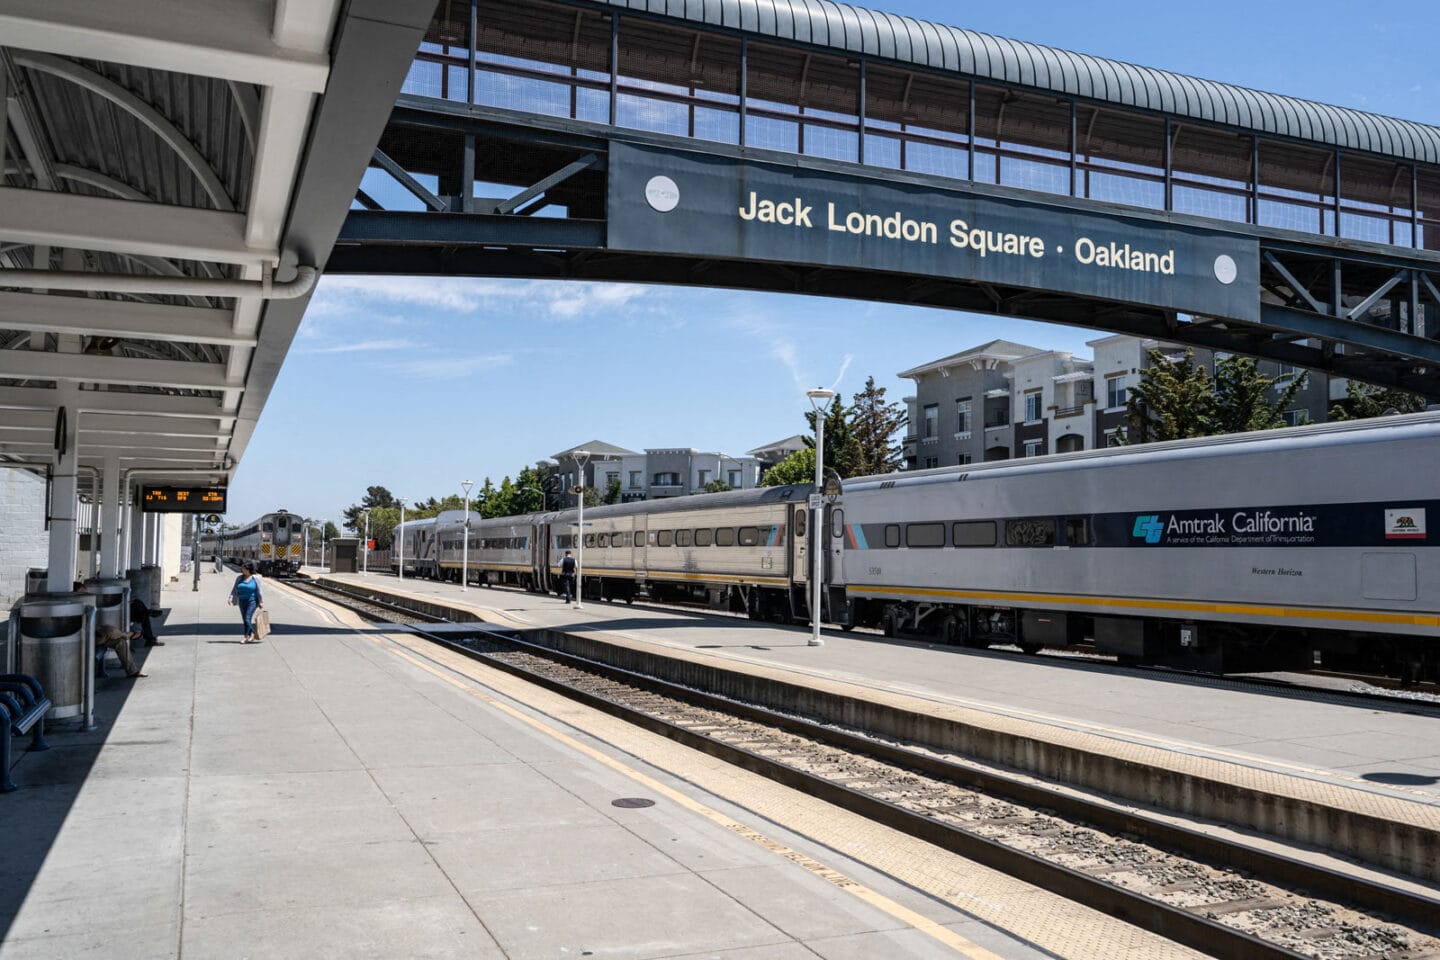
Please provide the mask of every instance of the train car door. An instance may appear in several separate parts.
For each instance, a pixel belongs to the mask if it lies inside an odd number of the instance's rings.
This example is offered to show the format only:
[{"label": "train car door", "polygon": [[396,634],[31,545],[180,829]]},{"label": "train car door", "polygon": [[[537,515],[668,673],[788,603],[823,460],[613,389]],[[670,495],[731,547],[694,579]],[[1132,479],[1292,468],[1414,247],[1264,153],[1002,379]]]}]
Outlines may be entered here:
[{"label": "train car door", "polygon": [[791,547],[790,556],[791,566],[790,575],[792,582],[797,584],[809,582],[809,545],[808,541],[809,515],[805,502],[790,504],[791,508],[790,528],[792,532],[790,539]]},{"label": "train car door", "polygon": [[549,593],[550,587],[549,564],[549,554],[551,527],[548,523],[535,523],[530,525],[530,537],[531,547],[530,552],[533,581],[536,590]]},{"label": "train car door", "polygon": [[631,566],[637,585],[643,582],[648,577],[646,548],[648,535],[645,529],[645,518],[637,516],[633,519],[634,526],[631,553]]}]

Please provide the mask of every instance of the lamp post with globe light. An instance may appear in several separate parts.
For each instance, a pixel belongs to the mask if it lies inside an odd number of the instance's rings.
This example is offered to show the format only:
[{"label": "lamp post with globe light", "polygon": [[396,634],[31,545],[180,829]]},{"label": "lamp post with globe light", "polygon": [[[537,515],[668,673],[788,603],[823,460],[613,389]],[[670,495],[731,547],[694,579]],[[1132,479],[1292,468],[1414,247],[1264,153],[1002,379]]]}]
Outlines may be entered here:
[{"label": "lamp post with globe light", "polygon": [[825,539],[821,527],[823,519],[822,495],[824,487],[823,470],[824,424],[827,404],[835,395],[833,390],[819,388],[806,391],[816,415],[815,424],[816,434],[815,457],[815,490],[810,497],[812,534],[811,539],[812,562],[811,591],[811,611],[812,630],[808,646],[820,646],[824,643],[820,636],[820,615],[822,599],[821,560]]},{"label": "lamp post with globe light", "polygon": [[572,457],[577,464],[578,474],[576,487],[578,506],[576,548],[576,584],[575,609],[583,609],[583,555],[584,531],[585,466],[590,456],[589,451],[580,449],[572,452]]}]

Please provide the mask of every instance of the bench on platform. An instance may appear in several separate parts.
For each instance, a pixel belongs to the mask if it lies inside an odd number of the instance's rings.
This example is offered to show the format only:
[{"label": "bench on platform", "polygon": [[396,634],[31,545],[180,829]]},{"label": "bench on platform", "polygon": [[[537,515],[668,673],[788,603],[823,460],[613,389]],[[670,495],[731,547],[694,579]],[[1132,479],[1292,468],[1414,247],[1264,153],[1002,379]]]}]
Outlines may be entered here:
[{"label": "bench on platform", "polygon": [[10,776],[12,736],[22,736],[28,732],[32,733],[31,752],[49,749],[43,738],[44,717],[53,704],[44,694],[40,683],[31,676],[20,674],[0,674],[0,720],[3,720],[4,729],[0,731],[0,792],[10,792],[18,789]]}]

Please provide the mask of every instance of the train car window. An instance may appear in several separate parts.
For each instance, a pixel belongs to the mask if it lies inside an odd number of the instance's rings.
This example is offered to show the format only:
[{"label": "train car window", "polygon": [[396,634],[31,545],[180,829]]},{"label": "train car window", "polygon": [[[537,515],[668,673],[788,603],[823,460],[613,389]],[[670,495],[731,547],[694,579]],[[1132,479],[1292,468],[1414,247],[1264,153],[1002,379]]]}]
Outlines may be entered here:
[{"label": "train car window", "polygon": [[735,532],[734,528],[715,528],[715,546],[728,547],[735,545]]},{"label": "train car window", "polygon": [[595,545],[595,534],[584,534],[584,546],[593,548]]},{"label": "train car window", "polygon": [[737,534],[738,542],[740,546],[755,546],[759,544],[760,537],[758,527],[748,526],[739,528]]},{"label": "train car window", "polygon": [[694,531],[694,544],[698,547],[710,546],[714,541],[713,530],[709,528],[699,528]]},{"label": "train car window", "polygon": [[269,522],[262,523],[262,530],[268,533],[273,531],[273,524]]},{"label": "train car window", "polygon": [[1054,546],[1056,535],[1056,521],[1052,518],[1029,518],[1025,519],[1006,520],[1005,525],[1006,544],[1010,546]]},{"label": "train car window", "polygon": [[845,529],[843,509],[836,508],[831,510],[830,517],[831,536],[834,538],[843,538]]},{"label": "train car window", "polygon": [[907,547],[933,548],[945,546],[945,532],[943,523],[916,523],[906,525],[906,543]]},{"label": "train car window", "polygon": [[995,521],[979,521],[957,522],[952,524],[952,545],[958,547],[994,547],[997,541],[997,531]]},{"label": "train car window", "polygon": [[1064,518],[1064,523],[1066,543],[1071,546],[1087,546],[1091,544],[1089,517],[1071,516]]},{"label": "train car window", "polygon": [[886,548],[898,548],[900,545],[900,529],[899,525],[891,524],[885,526],[884,533],[884,544]]},{"label": "train car window", "polygon": [[797,509],[794,516],[794,524],[795,536],[798,538],[804,538],[806,534],[808,519],[808,512],[802,509]]},{"label": "train car window", "polygon": [[618,547],[629,546],[630,538],[630,534],[617,532],[612,534],[611,541],[612,547]]},{"label": "train car window", "polygon": [[656,545],[660,547],[667,547],[673,545],[673,531],[669,530],[661,530],[656,532]]},{"label": "train car window", "polygon": [[675,530],[675,545],[681,547],[688,547],[692,545],[692,532],[688,529]]}]

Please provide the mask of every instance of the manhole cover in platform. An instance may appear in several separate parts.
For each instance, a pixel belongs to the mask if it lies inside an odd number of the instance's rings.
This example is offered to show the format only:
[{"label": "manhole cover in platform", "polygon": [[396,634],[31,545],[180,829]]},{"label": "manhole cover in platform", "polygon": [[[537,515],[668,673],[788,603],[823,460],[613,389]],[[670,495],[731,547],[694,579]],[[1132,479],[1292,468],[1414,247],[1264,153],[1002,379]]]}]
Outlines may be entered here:
[{"label": "manhole cover in platform", "polygon": [[625,797],[612,801],[612,806],[623,808],[643,808],[653,806],[655,801],[647,798],[635,797]]}]

